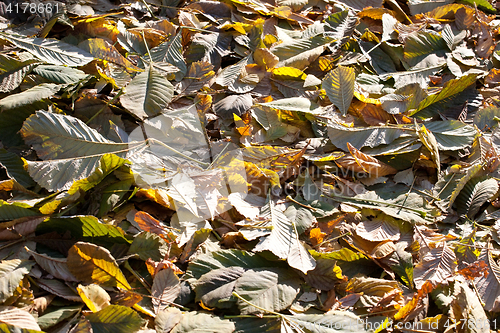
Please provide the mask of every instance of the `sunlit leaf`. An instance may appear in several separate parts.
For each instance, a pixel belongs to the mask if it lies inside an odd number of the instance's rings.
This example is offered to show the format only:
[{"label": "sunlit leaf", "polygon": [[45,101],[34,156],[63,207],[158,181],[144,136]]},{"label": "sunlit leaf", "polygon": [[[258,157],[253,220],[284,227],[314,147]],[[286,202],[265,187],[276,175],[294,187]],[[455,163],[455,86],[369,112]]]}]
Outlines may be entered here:
[{"label": "sunlit leaf", "polygon": [[26,120],[21,131],[22,136],[27,144],[31,144],[44,161],[34,161],[28,163],[28,170],[33,179],[50,190],[68,189],[73,181],[87,177],[91,175],[100,162],[102,156],[108,153],[115,153],[119,156],[124,156],[124,152],[128,150],[129,144],[115,143],[105,138],[99,133],[74,117],[60,115],[42,111],[38,112]]},{"label": "sunlit leaf", "polygon": [[111,299],[109,295],[103,288],[95,284],[91,284],[86,286],[78,285],[77,290],[79,294],[83,301],[92,312],[95,313],[101,310],[110,305],[110,301]]},{"label": "sunlit leaf", "polygon": [[161,73],[150,66],[146,71],[135,76],[130,83],[126,86],[124,94],[120,96],[120,101],[127,110],[138,117],[142,119],[160,114],[172,100],[174,89],[172,85]]},{"label": "sunlit leaf", "polygon": [[143,324],[144,320],[133,310],[131,308],[118,305],[109,305],[98,312],[87,315],[86,318],[90,323],[92,327],[92,332],[97,333],[136,332]]},{"label": "sunlit leaf", "polygon": [[[270,311],[274,311],[278,312],[288,307],[295,298],[298,293],[299,287],[299,280],[297,275],[290,270],[275,268],[267,268],[263,269],[254,269],[246,271],[236,282],[234,291],[240,296],[253,304]],[[258,309],[239,299],[237,300],[238,306],[242,314],[258,313],[262,313],[262,310]]]},{"label": "sunlit leaf", "polygon": [[202,276],[195,284],[196,297],[196,301],[201,301],[206,307],[230,308],[234,306],[236,301],[232,294],[237,280],[245,272],[245,268],[235,266],[233,267],[226,267],[214,270]]},{"label": "sunlit leaf", "polygon": [[121,55],[115,47],[105,40],[101,38],[89,38],[79,44],[79,48],[86,51],[91,54],[95,58],[107,61],[112,62],[118,65],[122,66],[128,70],[135,71],[139,71],[139,68],[131,63],[130,61]]},{"label": "sunlit leaf", "polygon": [[455,204],[457,207],[457,212],[460,214],[466,214],[471,219],[473,219],[479,211],[482,205],[493,197],[497,192],[499,188],[497,180],[490,178],[477,177],[468,181],[455,200]]},{"label": "sunlit leaf", "polygon": [[183,56],[182,55],[182,33],[180,30],[171,40],[163,43],[150,50],[150,54],[152,59],[155,63],[168,63],[173,65],[177,67],[179,71],[176,75],[176,80],[179,81],[185,76],[187,71],[187,67]]},{"label": "sunlit leaf", "polygon": [[125,277],[119,268],[115,260],[107,249],[98,246],[91,243],[79,242],[72,246],[68,253],[68,267],[71,273],[76,277],[87,283],[94,283],[105,286],[118,287],[123,289],[130,290],[131,288]]},{"label": "sunlit leaf", "polygon": [[28,274],[31,268],[34,264],[34,261],[15,259],[10,260],[4,260],[0,262],[0,300],[2,303],[14,294],[14,292],[25,275]]},{"label": "sunlit leaf", "polygon": [[0,55],[0,92],[9,92],[15,89],[19,86],[26,75],[32,70],[36,63],[36,60],[32,59],[31,60],[21,61],[6,55]]},{"label": "sunlit leaf", "polygon": [[325,89],[327,96],[334,105],[338,107],[342,114],[345,116],[350,105],[354,94],[355,71],[352,68],[340,66],[335,69],[326,75],[323,81],[322,88]]},{"label": "sunlit leaf", "polygon": [[22,106],[43,100],[52,96],[61,88],[59,85],[50,83],[44,83],[36,86],[17,94],[13,94],[6,97],[0,100],[0,111],[4,111],[17,108]]},{"label": "sunlit leaf", "polygon": [[45,38],[30,38],[18,35],[4,33],[0,33],[0,38],[5,39],[9,41],[18,47],[30,52],[41,60],[54,65],[63,65],[75,67],[85,65],[94,59],[91,54],[75,46],[55,39]]},{"label": "sunlit leaf", "polygon": [[15,307],[9,306],[0,306],[0,322],[18,327],[25,329],[30,330],[40,331],[41,329],[36,320],[29,312]]},{"label": "sunlit leaf", "polygon": [[425,281],[429,281],[436,285],[436,284],[444,282],[448,278],[455,272],[457,265],[456,261],[457,261],[455,254],[447,245],[443,244],[444,245],[435,248],[425,254],[420,262],[414,267],[414,281],[417,288],[421,288]]}]

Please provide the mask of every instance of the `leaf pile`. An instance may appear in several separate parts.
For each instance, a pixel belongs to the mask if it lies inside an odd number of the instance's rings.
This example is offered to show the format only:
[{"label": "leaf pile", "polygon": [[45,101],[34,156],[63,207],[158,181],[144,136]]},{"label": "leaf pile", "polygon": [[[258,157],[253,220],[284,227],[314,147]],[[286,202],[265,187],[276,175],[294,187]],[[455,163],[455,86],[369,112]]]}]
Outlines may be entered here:
[{"label": "leaf pile", "polygon": [[[8,332],[302,332],[327,333],[343,331],[482,332],[495,329],[500,306],[500,207],[499,196],[500,136],[500,71],[499,26],[495,7],[486,0],[439,1],[351,0],[328,1],[278,0],[181,1],[177,0],[119,1],[100,0],[93,2],[39,2],[43,11],[13,12],[13,3],[0,3],[0,282],[0,332]],[[48,5],[59,10],[48,15]]]}]

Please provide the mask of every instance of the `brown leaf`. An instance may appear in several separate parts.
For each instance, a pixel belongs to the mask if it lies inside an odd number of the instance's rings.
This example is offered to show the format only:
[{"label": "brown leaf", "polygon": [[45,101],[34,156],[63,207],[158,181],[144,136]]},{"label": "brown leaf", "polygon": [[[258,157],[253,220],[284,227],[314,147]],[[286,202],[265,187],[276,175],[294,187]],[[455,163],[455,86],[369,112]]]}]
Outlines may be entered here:
[{"label": "brown leaf", "polygon": [[156,274],[153,281],[153,285],[151,291],[152,300],[154,309],[156,313],[167,308],[177,297],[180,292],[181,288],[180,283],[178,278],[172,269],[164,269]]},{"label": "brown leaf", "polygon": [[334,161],[346,169],[356,173],[368,173],[370,176],[379,177],[397,173],[397,170],[390,166],[382,162],[375,158],[363,153],[357,149],[348,142],[347,146],[352,156],[346,156]]}]

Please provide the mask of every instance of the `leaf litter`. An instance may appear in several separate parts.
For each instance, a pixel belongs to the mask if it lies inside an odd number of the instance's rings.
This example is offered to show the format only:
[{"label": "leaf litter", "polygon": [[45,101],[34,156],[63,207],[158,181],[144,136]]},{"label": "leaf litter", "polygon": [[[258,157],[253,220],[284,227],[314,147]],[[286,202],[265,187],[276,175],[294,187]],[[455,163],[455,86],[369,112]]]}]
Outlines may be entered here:
[{"label": "leaf litter", "polygon": [[499,27],[495,1],[300,1],[99,1],[86,3],[0,3],[0,330],[7,332],[322,332],[483,332],[495,330],[500,309],[499,226],[500,72]]}]

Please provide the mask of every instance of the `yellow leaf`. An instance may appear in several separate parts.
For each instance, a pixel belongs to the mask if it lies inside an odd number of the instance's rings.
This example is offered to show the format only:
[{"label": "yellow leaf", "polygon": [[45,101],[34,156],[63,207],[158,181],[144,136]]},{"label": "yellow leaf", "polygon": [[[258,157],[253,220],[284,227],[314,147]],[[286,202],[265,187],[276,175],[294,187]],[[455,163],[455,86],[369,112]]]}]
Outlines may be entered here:
[{"label": "yellow leaf", "polygon": [[236,23],[226,23],[219,27],[220,29],[224,30],[231,29],[231,28],[242,34],[244,34],[246,35],[248,31],[250,31],[253,25],[239,22],[234,22]]},{"label": "yellow leaf", "polygon": [[384,14],[389,14],[393,16],[395,16],[395,15],[394,11],[384,8],[372,8],[370,7],[363,10],[356,15],[361,18],[365,18],[365,17],[377,20],[382,20],[383,13]]},{"label": "yellow leaf", "polygon": [[91,284],[87,286],[80,285],[76,288],[78,293],[84,302],[91,311],[95,313],[101,310],[110,304],[111,299],[108,293],[100,286],[95,284]]},{"label": "yellow leaf", "polygon": [[103,286],[114,287],[118,287],[123,289],[130,290],[131,288],[125,277],[119,268],[115,260],[107,249],[90,243],[82,242],[78,242],[71,247],[68,253],[68,267],[71,273],[77,278],[86,283],[95,283]]},{"label": "yellow leaf", "polygon": [[377,99],[373,99],[365,96],[359,92],[355,90],[354,93],[354,97],[355,97],[362,102],[367,103],[368,105],[368,103],[377,105],[381,105],[382,103]]},{"label": "yellow leaf", "polygon": [[130,61],[120,54],[116,48],[105,40],[100,38],[90,38],[80,43],[79,47],[93,55],[94,57],[99,59],[108,61],[122,66],[131,71],[142,71],[142,70],[130,62]]},{"label": "yellow leaf", "polygon": [[141,189],[135,194],[139,197],[144,197],[163,206],[167,208],[171,208],[173,206],[172,205],[168,196],[166,192],[166,190],[158,188],[159,189]]},{"label": "yellow leaf", "polygon": [[75,22],[75,32],[80,33],[89,37],[98,37],[107,39],[113,42],[113,43],[117,42],[117,37],[119,33],[116,23],[103,17],[93,17],[87,18],[80,19]]},{"label": "yellow leaf", "polygon": [[424,145],[429,151],[433,160],[436,165],[438,176],[440,173],[440,158],[438,145],[435,137],[423,124],[420,128],[415,119],[415,126],[419,137],[421,141]]},{"label": "yellow leaf", "polygon": [[322,232],[320,228],[314,228],[310,231],[309,235],[312,245],[315,246],[323,242],[324,241],[324,237],[328,234]]}]

